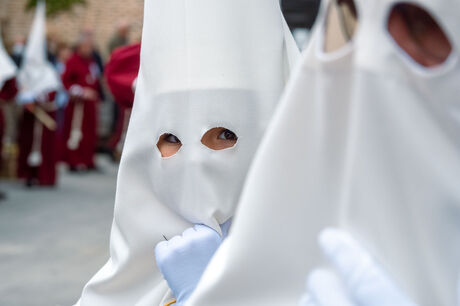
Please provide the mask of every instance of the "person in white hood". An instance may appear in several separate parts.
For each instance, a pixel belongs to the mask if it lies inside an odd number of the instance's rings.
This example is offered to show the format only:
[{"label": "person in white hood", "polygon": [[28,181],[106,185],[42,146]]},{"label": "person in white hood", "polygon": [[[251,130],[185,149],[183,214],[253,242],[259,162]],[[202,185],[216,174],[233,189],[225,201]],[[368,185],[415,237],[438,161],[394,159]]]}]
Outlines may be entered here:
[{"label": "person in white hood", "polygon": [[[8,54],[3,43],[2,37],[0,35],[0,88],[0,92],[5,91],[5,93],[1,95],[1,100],[7,100],[6,97],[7,93],[6,93],[6,87],[8,87],[8,82],[12,81],[15,77],[17,72],[17,68],[14,62]],[[10,98],[8,96],[8,101]]]},{"label": "person in white hood", "polygon": [[111,237],[111,258],[85,287],[78,305],[114,306],[119,305],[162,305],[173,301],[174,297],[156,266],[153,247],[159,242],[177,235],[194,224],[205,224],[221,234],[221,225],[232,217],[252,158],[272,114],[299,51],[284,20],[277,0],[168,0],[145,0],[145,13],[141,52],[141,65],[136,87],[135,100],[119,171],[114,218]]},{"label": "person in white hood", "polygon": [[[349,234],[339,229],[326,229],[319,235],[319,245],[335,272],[322,268],[318,268],[311,272],[307,281],[307,291],[301,303],[302,306],[354,305],[377,306],[399,305],[403,306],[432,305],[431,299],[440,305],[460,305],[460,284],[455,278],[460,276],[460,270],[454,267],[458,264],[458,260],[441,264],[450,269],[454,269],[440,278],[440,282],[449,284],[444,293],[440,293],[440,285],[436,283],[424,292],[416,292],[409,295],[400,288],[421,286],[425,280],[411,279],[410,286],[404,286],[404,281],[411,276],[406,275],[398,280],[403,271],[390,273],[381,269],[388,259],[385,255],[376,253],[379,258],[372,258],[371,245],[368,251],[363,247],[370,244],[363,239],[359,242]],[[379,16],[382,11],[388,10],[386,22],[387,30],[399,52],[412,70],[427,73],[427,77],[437,71],[443,75],[443,70],[450,66],[456,55],[450,37],[456,30],[448,20],[452,17],[441,9],[450,7],[447,2],[438,4],[423,1],[411,3],[392,1],[388,3],[381,3],[370,8],[361,8],[369,15]],[[425,92],[413,84],[407,83],[401,92],[412,92],[418,95],[414,100],[421,104],[427,103],[428,97]],[[416,233],[429,244],[429,237],[445,225],[433,225],[427,228],[423,226],[416,229]],[[456,91],[455,85],[451,84],[438,93],[441,99],[450,99]],[[439,258],[430,265],[426,262],[417,267],[426,275],[430,275],[430,269],[444,261],[444,258]],[[455,241],[445,237],[441,243],[454,243],[443,256],[449,257],[456,253]],[[384,68],[372,69],[378,77],[386,77]],[[355,48],[364,48],[370,41],[363,40]],[[445,209],[439,200],[436,214]],[[357,95],[367,89],[357,85],[356,90]],[[446,233],[454,234],[455,228],[449,226]],[[425,250],[417,255],[422,257],[432,250]],[[438,136],[427,139],[436,144]],[[410,223],[416,221],[413,215],[408,217]],[[446,183],[439,179],[435,183],[442,185]],[[362,72],[363,67],[358,65],[356,71]],[[376,37],[380,34],[381,29],[376,28]],[[397,105],[392,111],[398,113]],[[382,81],[380,86],[384,87],[386,82]],[[415,151],[413,157],[421,154]],[[441,16],[447,16],[446,20],[442,20]],[[447,113],[456,113],[451,109]],[[397,70],[396,65],[390,69]],[[442,124],[438,127],[443,129]],[[452,161],[446,160],[447,164]],[[395,242],[399,239],[394,237]],[[460,221],[458,216],[456,222]],[[432,188],[436,189],[433,183]]]},{"label": "person in white hood", "polygon": [[[230,233],[208,265],[197,287],[186,305],[298,305],[300,296],[304,293],[304,278],[309,272],[325,265],[322,249],[340,278],[330,278],[330,274],[313,272],[309,279],[309,296],[304,305],[441,305],[452,306],[458,304],[458,280],[460,273],[460,195],[458,185],[460,181],[459,96],[460,65],[458,52],[460,44],[459,2],[450,0],[414,0],[409,3],[395,0],[358,0],[356,4],[358,26],[353,38],[332,51],[327,50],[327,15],[331,1],[324,1],[311,43],[305,52],[301,64],[296,71],[255,158]],[[292,143],[292,138],[297,140],[295,150],[286,150]],[[320,249],[317,244],[320,232]],[[339,229],[323,229],[332,226]]]},{"label": "person in white hood", "polygon": [[[17,72],[17,68],[14,62],[7,52],[3,43],[2,37],[0,35],[0,99],[0,103],[7,102],[11,100],[15,97],[17,93],[16,76]],[[2,137],[0,132],[0,151],[1,153],[1,145]],[[3,122],[1,118],[2,118],[1,107],[0,109],[0,122]],[[3,124],[0,123],[0,131],[3,129]]]},{"label": "person in white hood", "polygon": [[[5,121],[3,109],[3,104],[12,100],[13,100],[17,93],[16,76],[17,68],[14,62],[8,54],[4,46],[3,41],[0,34],[0,166],[3,161],[3,148],[5,129]],[[0,200],[4,199],[7,196],[0,190]],[[1,34],[1,27],[0,32]]]},{"label": "person in white hood", "polygon": [[47,59],[46,50],[46,9],[44,1],[38,1],[36,11],[18,75],[19,94],[16,101],[23,106],[23,114],[21,119],[19,136],[18,177],[25,180],[28,186],[37,184],[43,186],[54,186],[56,182],[57,142],[56,135],[56,112],[57,108],[54,98],[61,85],[58,73]]}]

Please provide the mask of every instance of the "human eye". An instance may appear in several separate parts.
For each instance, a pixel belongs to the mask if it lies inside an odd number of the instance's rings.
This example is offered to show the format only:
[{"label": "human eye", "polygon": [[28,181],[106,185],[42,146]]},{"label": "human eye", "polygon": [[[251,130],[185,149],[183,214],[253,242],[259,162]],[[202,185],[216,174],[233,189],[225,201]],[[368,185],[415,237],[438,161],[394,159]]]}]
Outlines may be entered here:
[{"label": "human eye", "polygon": [[180,141],[175,135],[171,134],[166,134],[168,135],[165,135],[164,139],[166,142],[175,144],[180,143]]},{"label": "human eye", "polygon": [[236,141],[238,138],[235,133],[227,129],[225,129],[219,134],[218,138],[222,140],[227,140]]}]

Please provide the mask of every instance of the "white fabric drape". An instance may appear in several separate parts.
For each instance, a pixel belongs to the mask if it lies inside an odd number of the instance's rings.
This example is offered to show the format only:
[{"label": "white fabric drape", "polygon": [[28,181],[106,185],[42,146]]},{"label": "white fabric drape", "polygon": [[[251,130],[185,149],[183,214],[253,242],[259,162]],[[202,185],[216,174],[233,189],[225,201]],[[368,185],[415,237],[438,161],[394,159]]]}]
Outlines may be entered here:
[{"label": "white fabric drape", "polygon": [[317,244],[317,234],[326,226],[337,226],[352,232],[377,258],[399,287],[421,305],[456,305],[456,289],[460,268],[460,133],[460,65],[458,61],[460,38],[459,2],[452,0],[414,0],[410,2],[423,7],[434,16],[446,32],[454,47],[451,57],[438,68],[419,67],[394,42],[386,30],[386,19],[396,0],[358,0],[359,26],[353,42],[334,52],[326,54],[322,51],[326,8],[329,1],[324,2],[310,45],[303,55],[302,63],[296,71],[255,158],[229,236],[212,260],[188,305],[297,305],[309,270],[323,263]]},{"label": "white fabric drape", "polygon": [[[205,0],[150,0],[145,2],[145,10],[141,57],[141,66],[136,88],[135,100],[119,172],[114,217],[111,238],[111,258],[84,288],[79,305],[115,306],[120,305],[158,305],[170,300],[169,290],[156,266],[153,251],[155,245],[166,237],[177,235],[194,223],[204,223],[218,230],[220,225],[232,216],[252,157],[287,80],[290,68],[298,55],[298,50],[284,20],[277,0],[227,0],[223,1]],[[201,144],[200,139],[208,129],[224,126],[239,135],[235,147],[221,151],[213,151]],[[172,133],[182,141],[182,148],[173,157],[163,158],[155,145],[163,133]]]}]

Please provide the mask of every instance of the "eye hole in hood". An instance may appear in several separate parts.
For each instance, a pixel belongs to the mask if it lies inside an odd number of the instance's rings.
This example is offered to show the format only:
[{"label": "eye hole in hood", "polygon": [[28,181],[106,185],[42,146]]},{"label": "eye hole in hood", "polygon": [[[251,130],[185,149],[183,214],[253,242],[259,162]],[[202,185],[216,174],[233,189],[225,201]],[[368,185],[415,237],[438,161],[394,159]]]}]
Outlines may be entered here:
[{"label": "eye hole in hood", "polygon": [[330,3],[326,13],[324,37],[324,50],[327,54],[338,50],[347,45],[353,38],[355,34],[358,23],[358,12],[353,0],[339,0]]},{"label": "eye hole in hood", "polygon": [[447,36],[441,27],[432,15],[428,11],[421,7],[410,3],[401,2],[394,5],[391,10],[387,23],[387,27],[388,31],[398,46],[409,56],[416,62],[422,66],[427,67],[432,67],[439,66],[447,60],[452,51],[452,46]]},{"label": "eye hole in hood", "polygon": [[157,143],[157,147],[161,154],[161,156],[165,158],[173,156],[178,152],[182,145],[182,144],[179,138],[173,134],[169,133],[165,133],[160,136],[160,137]]},{"label": "eye hole in hood", "polygon": [[202,144],[209,148],[213,150],[222,150],[230,148],[235,146],[238,140],[238,136],[232,131],[223,127],[218,127],[211,129],[204,134],[201,140]]}]

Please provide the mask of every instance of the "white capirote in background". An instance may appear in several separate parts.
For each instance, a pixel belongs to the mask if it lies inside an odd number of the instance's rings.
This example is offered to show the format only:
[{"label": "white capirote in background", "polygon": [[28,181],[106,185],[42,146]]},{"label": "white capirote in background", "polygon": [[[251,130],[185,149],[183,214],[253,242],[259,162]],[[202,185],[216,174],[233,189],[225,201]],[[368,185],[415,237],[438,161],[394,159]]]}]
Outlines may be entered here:
[{"label": "white capirote in background", "polygon": [[[5,82],[15,77],[17,70],[17,68],[15,64],[11,58],[8,54],[3,43],[3,41],[1,35],[0,36],[0,86],[0,90],[1,90]],[[1,27],[0,30],[1,32]]]},{"label": "white capirote in background", "polygon": [[45,1],[37,1],[37,6],[34,19],[31,26],[31,30],[28,38],[21,66],[18,73],[19,94],[17,100],[18,104],[26,104],[34,102],[37,97],[52,92],[56,91],[62,86],[59,75],[51,63],[47,61],[46,36],[46,6]]}]

